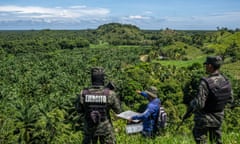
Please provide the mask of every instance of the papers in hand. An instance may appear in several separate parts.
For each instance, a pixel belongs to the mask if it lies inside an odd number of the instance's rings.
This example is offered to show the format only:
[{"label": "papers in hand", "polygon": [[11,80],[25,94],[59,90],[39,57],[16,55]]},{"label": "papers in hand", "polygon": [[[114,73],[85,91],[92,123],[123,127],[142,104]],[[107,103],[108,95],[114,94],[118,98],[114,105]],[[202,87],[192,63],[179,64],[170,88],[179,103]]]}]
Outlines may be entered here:
[{"label": "papers in hand", "polygon": [[139,123],[135,124],[128,124],[126,127],[126,133],[129,134],[137,133],[142,131],[143,130],[143,126],[142,123]]},{"label": "papers in hand", "polygon": [[[117,115],[117,117],[128,120],[133,116],[141,114],[140,113],[129,110],[127,111],[125,111]],[[141,120],[131,120],[134,122],[138,122]]]}]

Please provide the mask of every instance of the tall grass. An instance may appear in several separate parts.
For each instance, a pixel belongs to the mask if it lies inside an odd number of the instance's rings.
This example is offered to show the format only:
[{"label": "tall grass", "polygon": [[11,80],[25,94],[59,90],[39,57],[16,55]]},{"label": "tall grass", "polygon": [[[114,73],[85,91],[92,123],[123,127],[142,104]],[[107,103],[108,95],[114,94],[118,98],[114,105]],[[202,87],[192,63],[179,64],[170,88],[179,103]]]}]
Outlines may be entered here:
[{"label": "tall grass", "polygon": [[[173,133],[168,133],[164,135],[157,136],[156,138],[152,139],[142,137],[140,134],[126,135],[128,134],[116,134],[118,144],[193,144],[195,143],[193,138],[192,134],[188,132],[188,133],[183,134]],[[222,139],[224,144],[239,144],[240,142],[240,134],[232,132],[230,133],[223,132],[223,136]]]},{"label": "tall grass", "polygon": [[117,136],[117,143],[120,144],[190,144],[194,143],[194,141],[191,135],[174,135],[166,134],[168,135],[159,136],[155,138],[151,139],[149,138],[145,138],[140,135],[140,134],[137,134],[133,135],[126,135],[122,137]]}]

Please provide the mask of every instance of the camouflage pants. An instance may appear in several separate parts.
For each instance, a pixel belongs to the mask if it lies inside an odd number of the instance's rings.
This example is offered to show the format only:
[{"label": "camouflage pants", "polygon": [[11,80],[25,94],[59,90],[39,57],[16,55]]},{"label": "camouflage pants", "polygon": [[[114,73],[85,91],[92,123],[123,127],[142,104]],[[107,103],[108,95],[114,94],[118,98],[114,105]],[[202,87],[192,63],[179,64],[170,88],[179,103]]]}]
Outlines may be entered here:
[{"label": "camouflage pants", "polygon": [[196,144],[207,144],[208,136],[209,134],[209,139],[211,143],[222,144],[221,135],[222,135],[221,132],[221,127],[200,127],[202,128],[195,126],[193,130],[193,134]]},{"label": "camouflage pants", "polygon": [[101,136],[85,135],[84,136],[83,142],[81,143],[86,144],[97,144],[99,140],[100,144],[116,144],[116,142],[114,134],[108,134],[110,135]]}]

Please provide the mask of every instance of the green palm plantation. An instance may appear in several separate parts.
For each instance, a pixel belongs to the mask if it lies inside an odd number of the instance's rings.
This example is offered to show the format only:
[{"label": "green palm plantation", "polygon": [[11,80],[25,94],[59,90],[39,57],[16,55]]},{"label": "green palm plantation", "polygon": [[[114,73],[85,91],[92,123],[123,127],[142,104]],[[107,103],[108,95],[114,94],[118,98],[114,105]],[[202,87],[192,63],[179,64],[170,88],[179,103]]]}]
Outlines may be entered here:
[{"label": "green palm plantation", "polygon": [[[82,137],[82,120],[75,110],[75,100],[81,89],[90,84],[89,69],[93,66],[104,66],[107,75],[106,82],[112,81],[116,84],[118,96],[121,101],[123,110],[129,109],[141,112],[146,101],[134,92],[138,89],[142,90],[151,85],[155,85],[159,90],[159,97],[168,114],[168,124],[165,130],[162,131],[161,135],[153,139],[143,139],[139,134],[127,135],[125,131],[126,121],[119,119],[112,113],[112,118],[118,143],[159,143],[186,144],[194,142],[192,137],[191,130],[193,126],[192,116],[176,131],[182,116],[186,110],[186,104],[196,93],[199,80],[204,74],[202,63],[206,56],[218,54],[224,56],[225,60],[222,70],[226,75],[230,77],[234,90],[235,106],[233,109],[227,108],[225,120],[223,126],[223,139],[225,143],[236,144],[240,142],[239,128],[240,124],[239,117],[239,104],[240,96],[239,83],[240,77],[239,68],[239,62],[240,32],[225,29],[223,33],[221,29],[216,31],[177,31],[168,29],[151,31],[141,30],[135,26],[113,23],[100,26],[95,30],[58,31],[50,30],[28,31],[0,31],[0,123],[0,143],[19,143],[23,144],[36,143],[50,143],[54,144],[65,143],[81,143]],[[140,58],[144,56],[144,60]]]}]

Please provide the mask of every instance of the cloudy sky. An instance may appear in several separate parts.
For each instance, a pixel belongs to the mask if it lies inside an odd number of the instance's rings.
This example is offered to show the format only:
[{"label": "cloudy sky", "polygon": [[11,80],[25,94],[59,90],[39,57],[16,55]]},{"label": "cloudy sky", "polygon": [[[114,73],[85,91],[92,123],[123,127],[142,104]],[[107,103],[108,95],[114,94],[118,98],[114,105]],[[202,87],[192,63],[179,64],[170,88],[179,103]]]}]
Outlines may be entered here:
[{"label": "cloudy sky", "polygon": [[103,24],[114,22],[126,24],[131,24],[135,25],[141,29],[163,29],[168,28],[182,30],[215,30],[219,27],[226,27],[229,29],[233,29],[240,28],[240,0],[0,0],[0,30],[15,29],[90,29],[94,29]]}]

